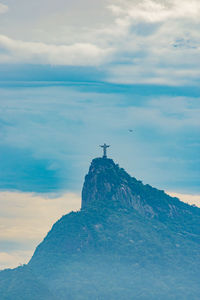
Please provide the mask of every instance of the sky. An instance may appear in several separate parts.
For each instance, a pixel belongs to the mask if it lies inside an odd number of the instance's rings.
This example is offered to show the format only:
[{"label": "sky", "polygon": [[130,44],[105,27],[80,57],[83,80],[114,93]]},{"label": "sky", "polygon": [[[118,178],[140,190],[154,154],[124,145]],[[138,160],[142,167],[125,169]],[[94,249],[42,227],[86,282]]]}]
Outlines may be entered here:
[{"label": "sky", "polygon": [[98,146],[105,142],[110,144],[108,155],[134,177],[178,197],[183,201],[200,206],[200,164],[200,89],[199,85],[200,73],[200,3],[196,0],[187,1],[173,0],[87,0],[83,1],[77,0],[44,0],[26,1],[0,0],[0,192],[0,269],[26,263],[30,258],[35,248],[58,218],[72,210],[78,210],[80,206],[82,185],[92,159],[101,156],[102,152]]}]

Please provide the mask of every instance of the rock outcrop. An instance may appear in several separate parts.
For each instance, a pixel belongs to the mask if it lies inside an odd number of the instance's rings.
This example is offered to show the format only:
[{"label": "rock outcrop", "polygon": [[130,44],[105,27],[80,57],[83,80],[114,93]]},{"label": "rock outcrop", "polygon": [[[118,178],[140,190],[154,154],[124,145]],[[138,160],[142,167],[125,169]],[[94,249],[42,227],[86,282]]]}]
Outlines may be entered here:
[{"label": "rock outcrop", "polygon": [[95,158],[90,165],[89,171],[85,178],[82,193],[82,209],[87,209],[93,206],[105,207],[108,206],[121,206],[122,208],[133,209],[137,210],[140,214],[151,217],[175,217],[186,212],[188,209],[188,205],[182,203],[179,199],[171,197],[162,191],[154,188],[149,185],[145,185],[141,182],[130,176],[128,173],[111,159],[105,158]]}]

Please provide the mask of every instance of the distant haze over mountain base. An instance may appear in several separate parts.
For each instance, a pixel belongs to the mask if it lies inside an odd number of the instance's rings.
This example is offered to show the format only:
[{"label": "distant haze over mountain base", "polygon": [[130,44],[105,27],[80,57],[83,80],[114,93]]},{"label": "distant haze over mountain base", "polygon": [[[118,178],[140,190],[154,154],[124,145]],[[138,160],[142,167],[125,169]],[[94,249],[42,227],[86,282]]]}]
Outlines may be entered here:
[{"label": "distant haze over mountain base", "polygon": [[194,206],[200,207],[200,195],[185,194],[173,192],[169,192],[167,193],[173,197],[176,197],[180,199],[182,201],[191,205],[196,205]]},{"label": "distant haze over mountain base", "polygon": [[[81,206],[81,198],[80,194],[70,193],[66,193],[61,195],[49,194],[44,195],[42,194],[36,194],[21,192],[15,192],[5,191],[0,193],[0,206],[4,208],[0,213],[0,222],[6,226],[6,230],[0,232],[0,238],[1,245],[0,260],[0,269],[13,268],[28,262],[33,254],[34,250],[38,243],[40,243],[44,236],[55,221],[63,215],[72,211],[78,211]],[[200,207],[200,195],[187,195],[170,192],[167,193],[173,197],[177,197],[186,203]]]}]

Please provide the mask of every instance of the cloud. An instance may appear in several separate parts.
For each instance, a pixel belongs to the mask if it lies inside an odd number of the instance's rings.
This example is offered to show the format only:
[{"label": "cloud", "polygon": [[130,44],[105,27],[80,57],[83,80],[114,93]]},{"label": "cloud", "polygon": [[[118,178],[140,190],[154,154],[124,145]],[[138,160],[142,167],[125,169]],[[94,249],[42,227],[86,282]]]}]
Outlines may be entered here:
[{"label": "cloud", "polygon": [[[41,5],[41,17],[37,20],[30,14],[30,22],[24,17],[25,11],[21,20],[19,10],[16,11],[17,21],[12,14],[12,28],[7,29],[6,23],[0,37],[0,45],[1,49],[0,62],[17,63],[15,62],[79,66],[100,66],[105,74],[104,80],[114,83],[131,84],[154,84],[179,86],[180,85],[197,85],[200,77],[198,61],[200,61],[200,35],[199,31],[200,21],[200,3],[196,0],[187,1],[155,0],[114,1],[110,0],[107,7],[105,0],[99,5],[96,0],[93,4],[88,0],[85,4],[88,9],[82,9],[81,2],[77,0],[73,5],[61,2],[55,8],[55,3],[51,2],[47,11],[45,11],[46,0],[42,0]],[[22,0],[21,4],[26,7],[26,3]],[[71,10],[67,9],[70,5]]]},{"label": "cloud", "polygon": [[176,197],[180,199],[182,201],[188,204],[198,206],[196,207],[200,207],[200,195],[184,194],[172,192],[168,192],[172,197]]},{"label": "cloud", "polygon": [[14,268],[21,265],[28,263],[33,253],[33,251],[26,251],[20,250],[22,251],[12,251],[11,253],[5,252],[0,252],[0,270],[6,269],[9,268]]},{"label": "cloud", "polygon": [[18,40],[11,39],[5,36],[0,35],[0,48],[6,52],[0,55],[0,63],[11,62],[17,62],[36,63],[58,65],[77,65],[84,66],[97,65],[104,61],[109,54],[111,53],[111,49],[102,49],[95,45],[88,43],[79,43],[71,45],[58,45],[48,44],[36,42],[26,42]]},{"label": "cloud", "polygon": [[[118,1],[117,3],[109,7],[116,17],[115,24],[110,32],[113,30],[113,36],[116,40],[116,52],[113,53],[113,63],[107,67],[108,75],[107,79],[111,82],[116,82],[126,84],[135,84],[140,83],[174,85],[196,84],[200,76],[199,65],[195,62],[200,61],[199,29],[200,11],[200,2],[195,0],[190,2],[186,1]],[[118,39],[114,32],[123,32]]]},{"label": "cloud", "polygon": [[200,60],[199,30],[200,10],[200,2],[195,0],[190,2],[186,1],[148,1],[117,1],[109,7],[115,16],[115,24],[106,30],[103,34],[112,36],[112,43],[114,48],[112,64],[107,66],[107,80],[114,83],[133,84],[141,83],[167,85],[174,85],[197,84],[198,80],[200,76],[199,67],[196,62]]},{"label": "cloud", "polygon": [[169,1],[171,0],[163,1],[149,0],[135,1],[125,0],[123,1],[119,0],[114,2],[119,4],[111,4],[109,7],[113,13],[117,16],[127,16],[132,20],[139,21],[143,21],[152,23],[157,22],[161,22],[172,19],[187,18],[199,18],[200,12],[200,3],[195,0],[189,2],[186,0],[180,2],[179,0]]},{"label": "cloud", "polygon": [[[199,151],[200,141],[199,137],[200,123],[199,119],[200,107],[199,97],[186,97],[162,96],[154,94],[144,96],[144,87],[133,87],[127,90],[123,87],[107,84],[82,84],[54,86],[41,86],[37,83],[30,87],[17,86],[1,89],[0,113],[1,131],[0,163],[2,167],[0,171],[1,181],[0,187],[9,189],[13,188],[25,191],[34,191],[39,192],[57,190],[81,190],[83,178],[87,171],[90,161],[101,153],[98,147],[100,142],[106,142],[112,145],[110,149],[110,155],[132,174],[148,183],[164,189],[175,190],[179,189],[185,193],[199,193]],[[128,131],[129,127],[134,129],[134,134],[130,135]],[[176,93],[174,88],[171,94]]]},{"label": "cloud", "polygon": [[0,3],[0,14],[6,13],[8,10],[8,6],[5,5]]},{"label": "cloud", "polygon": [[0,205],[1,209],[0,214],[0,242],[1,246],[0,259],[0,269],[7,267],[15,267],[20,264],[26,263],[30,258],[33,253],[34,249],[37,245],[45,236],[50,229],[54,222],[58,220],[63,215],[73,210],[75,211],[80,209],[80,195],[72,193],[67,193],[59,196],[53,195],[55,194],[42,195],[30,193],[16,192],[4,191],[0,193]]}]

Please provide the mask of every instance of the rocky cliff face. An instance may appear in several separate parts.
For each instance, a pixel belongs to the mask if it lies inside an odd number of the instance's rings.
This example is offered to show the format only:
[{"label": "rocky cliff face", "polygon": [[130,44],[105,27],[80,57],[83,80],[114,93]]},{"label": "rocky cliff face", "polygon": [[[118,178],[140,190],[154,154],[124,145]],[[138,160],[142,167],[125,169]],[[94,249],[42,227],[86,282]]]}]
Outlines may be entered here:
[{"label": "rocky cliff face", "polygon": [[[179,201],[177,198],[173,198],[158,189],[153,188],[149,185],[145,185],[141,182],[132,177],[123,169],[118,166],[112,159],[104,158],[95,158],[92,162],[88,173],[85,178],[82,193],[82,209],[86,209],[93,206],[102,206],[102,207],[114,205],[129,209],[131,208],[137,210],[140,214],[152,217],[174,217],[184,213],[189,206]],[[181,207],[181,211],[177,209]]]}]

